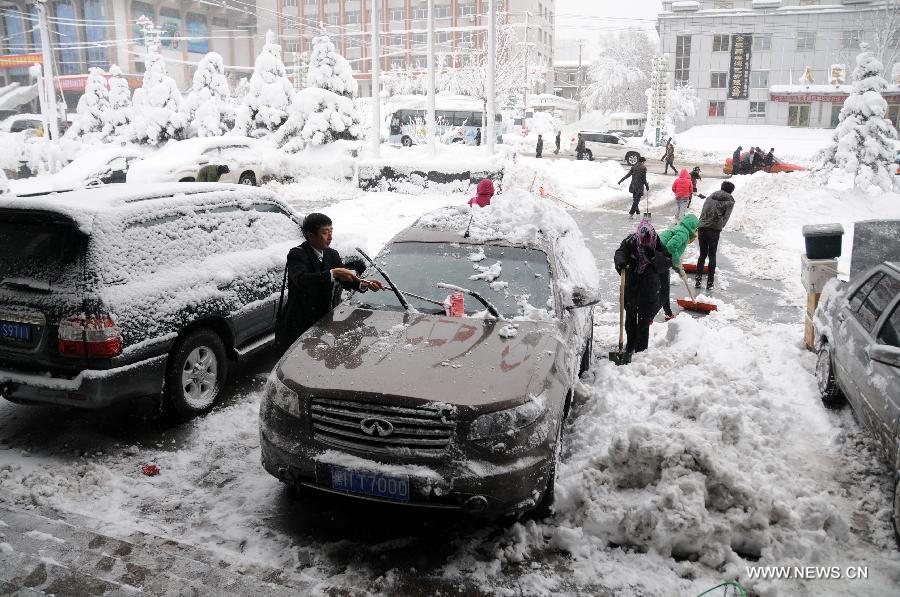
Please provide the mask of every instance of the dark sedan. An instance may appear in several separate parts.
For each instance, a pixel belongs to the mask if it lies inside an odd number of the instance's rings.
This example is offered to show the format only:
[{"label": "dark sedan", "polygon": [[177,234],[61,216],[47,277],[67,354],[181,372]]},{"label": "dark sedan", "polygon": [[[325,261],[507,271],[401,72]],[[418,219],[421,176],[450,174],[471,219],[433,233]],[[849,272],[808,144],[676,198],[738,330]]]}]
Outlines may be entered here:
[{"label": "dark sedan", "polygon": [[587,291],[563,297],[553,242],[522,246],[501,241],[479,242],[465,237],[461,231],[424,229],[415,225],[391,241],[376,260],[398,291],[356,294],[304,334],[287,353],[270,376],[261,410],[262,462],[267,471],[286,483],[373,500],[436,508],[464,510],[490,516],[550,510],[563,421],[569,410],[577,377],[590,363],[592,319]]}]

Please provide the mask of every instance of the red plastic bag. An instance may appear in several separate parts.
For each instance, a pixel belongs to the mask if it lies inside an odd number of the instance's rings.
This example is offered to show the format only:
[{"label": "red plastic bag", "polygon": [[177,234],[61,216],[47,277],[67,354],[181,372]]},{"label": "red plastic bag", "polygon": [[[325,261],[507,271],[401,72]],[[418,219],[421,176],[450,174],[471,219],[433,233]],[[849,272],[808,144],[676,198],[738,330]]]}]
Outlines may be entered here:
[{"label": "red plastic bag", "polygon": [[154,476],[160,474],[160,468],[155,464],[143,464],[141,468],[142,473],[147,476]]},{"label": "red plastic bag", "polygon": [[444,302],[445,315],[449,317],[463,317],[465,312],[464,309],[464,296],[462,292],[454,292],[447,297]]}]

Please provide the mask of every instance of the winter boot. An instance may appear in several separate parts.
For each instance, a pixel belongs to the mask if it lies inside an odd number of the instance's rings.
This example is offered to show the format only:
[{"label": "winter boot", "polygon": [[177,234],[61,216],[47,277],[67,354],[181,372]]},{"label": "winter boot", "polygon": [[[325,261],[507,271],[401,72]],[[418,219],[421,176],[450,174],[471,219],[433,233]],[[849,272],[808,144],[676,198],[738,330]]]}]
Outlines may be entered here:
[{"label": "winter boot", "polygon": [[698,274],[695,279],[695,283],[694,285],[696,289],[700,289],[702,284],[702,275]]},{"label": "winter boot", "polygon": [[714,285],[714,273],[710,272],[707,279],[706,290],[709,291],[713,289]]}]

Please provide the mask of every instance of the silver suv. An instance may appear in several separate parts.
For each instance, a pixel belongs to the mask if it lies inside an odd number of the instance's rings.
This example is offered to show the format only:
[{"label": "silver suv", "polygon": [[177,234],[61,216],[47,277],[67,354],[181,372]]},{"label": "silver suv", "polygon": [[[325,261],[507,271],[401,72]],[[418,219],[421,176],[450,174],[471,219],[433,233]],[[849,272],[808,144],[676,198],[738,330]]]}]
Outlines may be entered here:
[{"label": "silver suv", "polygon": [[[593,131],[579,131],[585,140],[585,159],[590,160],[600,159],[605,160],[614,160],[626,163],[630,166],[637,164],[640,152],[627,146],[627,141],[620,135],[607,132]],[[577,145],[577,134],[572,140],[573,148]]]}]

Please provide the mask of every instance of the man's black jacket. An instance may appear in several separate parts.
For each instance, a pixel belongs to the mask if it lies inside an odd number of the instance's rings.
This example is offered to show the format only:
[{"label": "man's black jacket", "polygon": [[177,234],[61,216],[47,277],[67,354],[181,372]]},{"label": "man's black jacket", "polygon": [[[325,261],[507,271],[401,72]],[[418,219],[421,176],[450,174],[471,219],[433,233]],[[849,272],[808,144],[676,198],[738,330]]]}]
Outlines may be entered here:
[{"label": "man's black jacket", "polygon": [[[279,319],[276,334],[278,345],[285,349],[337,304],[340,299],[340,292],[334,292],[330,269],[345,267],[337,250],[329,248],[324,249],[321,262],[308,241],[291,249],[287,258],[287,276],[288,300]],[[360,290],[358,285],[334,280],[347,290]]]}]

